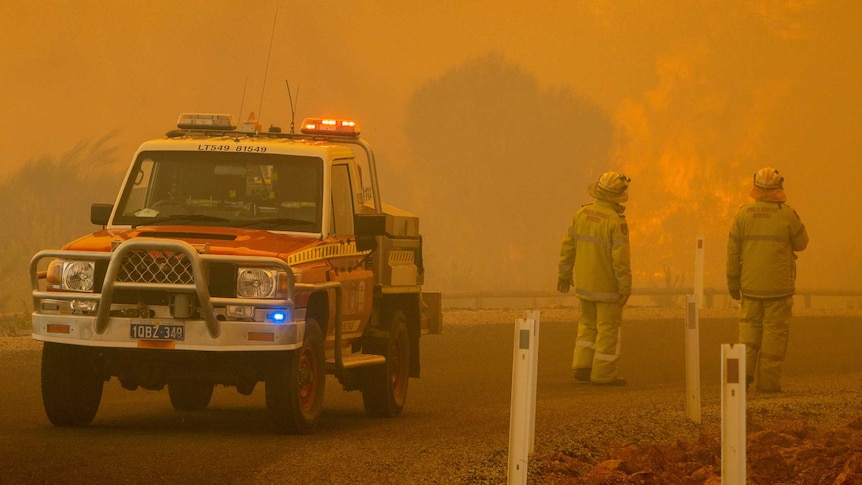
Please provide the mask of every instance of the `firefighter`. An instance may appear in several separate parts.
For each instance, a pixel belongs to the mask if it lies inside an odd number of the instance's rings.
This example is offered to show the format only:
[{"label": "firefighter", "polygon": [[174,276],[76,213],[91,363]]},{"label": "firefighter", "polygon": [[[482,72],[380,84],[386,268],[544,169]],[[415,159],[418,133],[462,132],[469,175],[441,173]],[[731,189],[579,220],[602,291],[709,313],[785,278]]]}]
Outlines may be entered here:
[{"label": "firefighter", "polygon": [[775,168],[766,167],[756,171],[750,195],[756,202],[741,207],[734,220],[729,235],[727,250],[727,281],[729,293],[734,300],[741,300],[739,328],[739,342],[746,345],[746,387],[755,381],[758,392],[781,392],[779,381],[789,335],[789,323],[795,290],[797,252],[805,249],[809,241],[806,229],[797,213],[787,204],[783,184],[784,179]]},{"label": "firefighter", "polygon": [[562,241],[558,277],[558,292],[567,293],[573,284],[579,301],[580,316],[572,366],[576,381],[605,385],[625,385],[626,381],[617,375],[620,354],[622,310],[630,295],[632,287],[629,239],[623,204],[628,198],[627,191],[630,179],[620,172],[612,171],[601,175],[597,182],[588,187],[588,194],[595,199],[593,203],[583,206],[576,212]]}]

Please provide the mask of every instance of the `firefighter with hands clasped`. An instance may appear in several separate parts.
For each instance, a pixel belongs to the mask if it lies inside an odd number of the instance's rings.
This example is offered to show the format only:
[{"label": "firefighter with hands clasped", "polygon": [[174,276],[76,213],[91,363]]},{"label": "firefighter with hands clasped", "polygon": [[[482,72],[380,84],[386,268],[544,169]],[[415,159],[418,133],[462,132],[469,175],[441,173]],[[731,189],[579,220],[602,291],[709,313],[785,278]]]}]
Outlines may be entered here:
[{"label": "firefighter with hands clasped", "polygon": [[588,194],[596,200],[580,208],[576,213],[562,241],[558,277],[558,291],[566,294],[574,283],[580,307],[580,316],[572,366],[576,381],[604,385],[625,385],[625,380],[617,376],[620,353],[622,310],[630,295],[632,286],[629,239],[623,204],[628,198],[627,190],[630,179],[620,172],[612,171],[601,175],[597,182],[588,186]]},{"label": "firefighter with hands clasped", "polygon": [[741,312],[739,326],[739,342],[746,345],[746,387],[756,381],[757,390],[763,392],[777,392],[781,390],[779,380],[787,346],[796,275],[796,252],[804,250],[809,241],[806,229],[796,212],[785,203],[786,197],[783,187],[784,178],[774,168],[766,167],[756,171],[750,195],[756,202],[741,207],[734,220],[729,235],[727,250],[727,277],[728,289],[732,298],[741,301]]}]

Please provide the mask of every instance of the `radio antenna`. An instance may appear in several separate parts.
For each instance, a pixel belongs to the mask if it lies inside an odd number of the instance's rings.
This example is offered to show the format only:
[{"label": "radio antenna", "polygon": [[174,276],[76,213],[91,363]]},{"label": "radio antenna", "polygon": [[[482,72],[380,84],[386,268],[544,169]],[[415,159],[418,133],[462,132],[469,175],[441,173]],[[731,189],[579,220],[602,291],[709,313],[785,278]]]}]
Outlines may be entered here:
[{"label": "radio antenna", "polygon": [[262,111],[262,106],[266,83],[268,71],[269,63],[270,62],[273,43],[278,10],[278,3],[276,3],[276,8],[274,17],[268,54],[265,72],[264,75],[262,90],[259,107],[257,115],[257,119],[262,119],[261,115]]},{"label": "radio antenna", "polygon": [[289,81],[285,80],[289,96],[290,103],[291,107],[291,116],[290,131],[290,135],[295,133],[294,129],[295,125],[295,115],[296,107],[298,104],[298,95],[299,89],[297,86],[296,93],[296,103],[294,103],[293,94],[292,96],[291,90],[289,86]]},{"label": "radio antenna", "polygon": [[246,94],[247,88],[248,79],[248,75],[246,75],[243,93],[242,96],[240,109],[239,111],[237,120],[240,121],[242,120],[242,112],[244,108],[244,102]]}]

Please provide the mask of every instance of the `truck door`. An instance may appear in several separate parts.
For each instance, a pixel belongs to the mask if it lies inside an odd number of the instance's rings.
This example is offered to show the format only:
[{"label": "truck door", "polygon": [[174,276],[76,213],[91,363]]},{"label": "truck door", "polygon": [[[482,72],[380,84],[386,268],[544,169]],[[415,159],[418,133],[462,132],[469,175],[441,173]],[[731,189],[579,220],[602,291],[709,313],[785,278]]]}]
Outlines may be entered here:
[{"label": "truck door", "polygon": [[[371,311],[373,292],[373,272],[364,268],[364,255],[358,255],[346,258],[350,271],[339,271],[337,277],[343,288],[343,333],[345,337],[349,337],[361,335],[368,321]],[[355,208],[354,203],[356,199],[353,187],[352,172],[350,164],[333,164],[331,171],[332,225],[330,231],[331,235],[345,242],[355,240],[354,222]]]},{"label": "truck door", "polygon": [[339,237],[345,237],[354,235],[354,217],[353,196],[351,188],[351,180],[349,166],[346,164],[332,165],[331,178],[332,210],[332,225],[330,234]]}]

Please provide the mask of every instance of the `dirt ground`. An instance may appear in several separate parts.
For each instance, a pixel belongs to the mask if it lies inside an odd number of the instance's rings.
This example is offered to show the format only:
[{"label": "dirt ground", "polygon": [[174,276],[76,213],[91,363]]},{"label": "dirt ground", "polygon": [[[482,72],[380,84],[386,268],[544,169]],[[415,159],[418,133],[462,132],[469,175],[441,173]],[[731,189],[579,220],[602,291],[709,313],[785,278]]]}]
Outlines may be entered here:
[{"label": "dirt ground", "polygon": [[[838,429],[817,429],[796,421],[770,428],[749,430],[747,441],[747,481],[752,484],[862,484],[862,416]],[[672,444],[635,445],[611,447],[601,461],[593,462],[558,454],[549,458],[552,464],[542,474],[542,482],[552,484],[714,484],[721,484],[721,451],[720,436],[704,432],[696,442],[679,442]]]},{"label": "dirt ground", "polygon": [[[821,422],[809,418],[819,413],[810,402],[785,398],[768,411],[751,405],[747,419],[746,459],[747,484],[862,484],[862,414],[836,426],[829,417]],[[546,464],[535,474],[543,484],[721,484],[721,435],[712,427],[693,440],[680,439],[673,443],[612,445],[598,458],[570,455],[558,452],[535,455],[534,460]],[[815,323],[793,334],[786,364],[791,373],[820,372],[823,366],[831,366],[831,370],[850,370],[858,365],[858,334],[862,329],[862,320],[858,311],[797,310],[796,319],[807,323],[824,317],[820,327]],[[833,387],[835,393],[857,394],[858,384],[843,376]],[[837,353],[830,359],[819,345],[829,348],[829,340],[842,339],[842,344],[831,344]],[[709,317],[732,318],[732,311],[707,311]],[[650,320],[652,310],[636,312],[633,319]],[[829,324],[836,315],[846,324],[840,329]],[[782,417],[777,420],[767,418],[767,413]]]},{"label": "dirt ground", "polygon": [[[28,337],[0,337],[0,372],[12,386],[0,402],[6,416],[0,426],[13,439],[0,443],[6,459],[3,477],[33,481],[79,483],[145,482],[144,478],[171,476],[177,483],[212,472],[216,462],[219,477],[234,477],[229,483],[505,483],[512,357],[512,323],[525,312],[514,310],[448,310],[444,315],[444,334],[423,339],[423,377],[411,383],[411,405],[400,419],[372,423],[362,414],[361,401],[350,393],[327,392],[328,412],[322,431],[314,436],[286,437],[270,435],[260,393],[246,398],[229,389],[219,393],[214,408],[198,416],[170,412],[165,396],[150,392],[131,393],[110,384],[95,425],[88,428],[58,431],[47,424],[39,402],[38,375],[39,344]],[[733,311],[706,310],[701,316],[701,360],[703,424],[694,424],[685,416],[682,335],[685,321],[681,311],[634,307],[625,314],[622,371],[629,385],[612,389],[574,383],[569,369],[577,315],[572,308],[548,308],[541,310],[542,326],[536,430],[536,452],[529,457],[530,484],[720,484],[721,479],[719,343],[734,342],[736,325]],[[747,401],[747,481],[752,484],[862,484],[862,318],[856,307],[843,311],[799,311],[794,315],[782,394],[751,393]],[[167,455],[179,454],[203,467],[160,468],[128,461],[155,450]],[[49,467],[35,457],[43,455],[46,441],[73,452],[54,455]],[[126,464],[121,471],[103,467],[104,455]],[[302,469],[306,475],[295,475],[301,464],[309,460],[328,466]],[[359,475],[351,463],[375,461]],[[359,439],[374,446],[352,447],[343,445]],[[409,468],[400,456],[408,451],[411,457]],[[289,452],[301,445],[303,454]],[[65,476],[71,466],[77,475]]]}]

